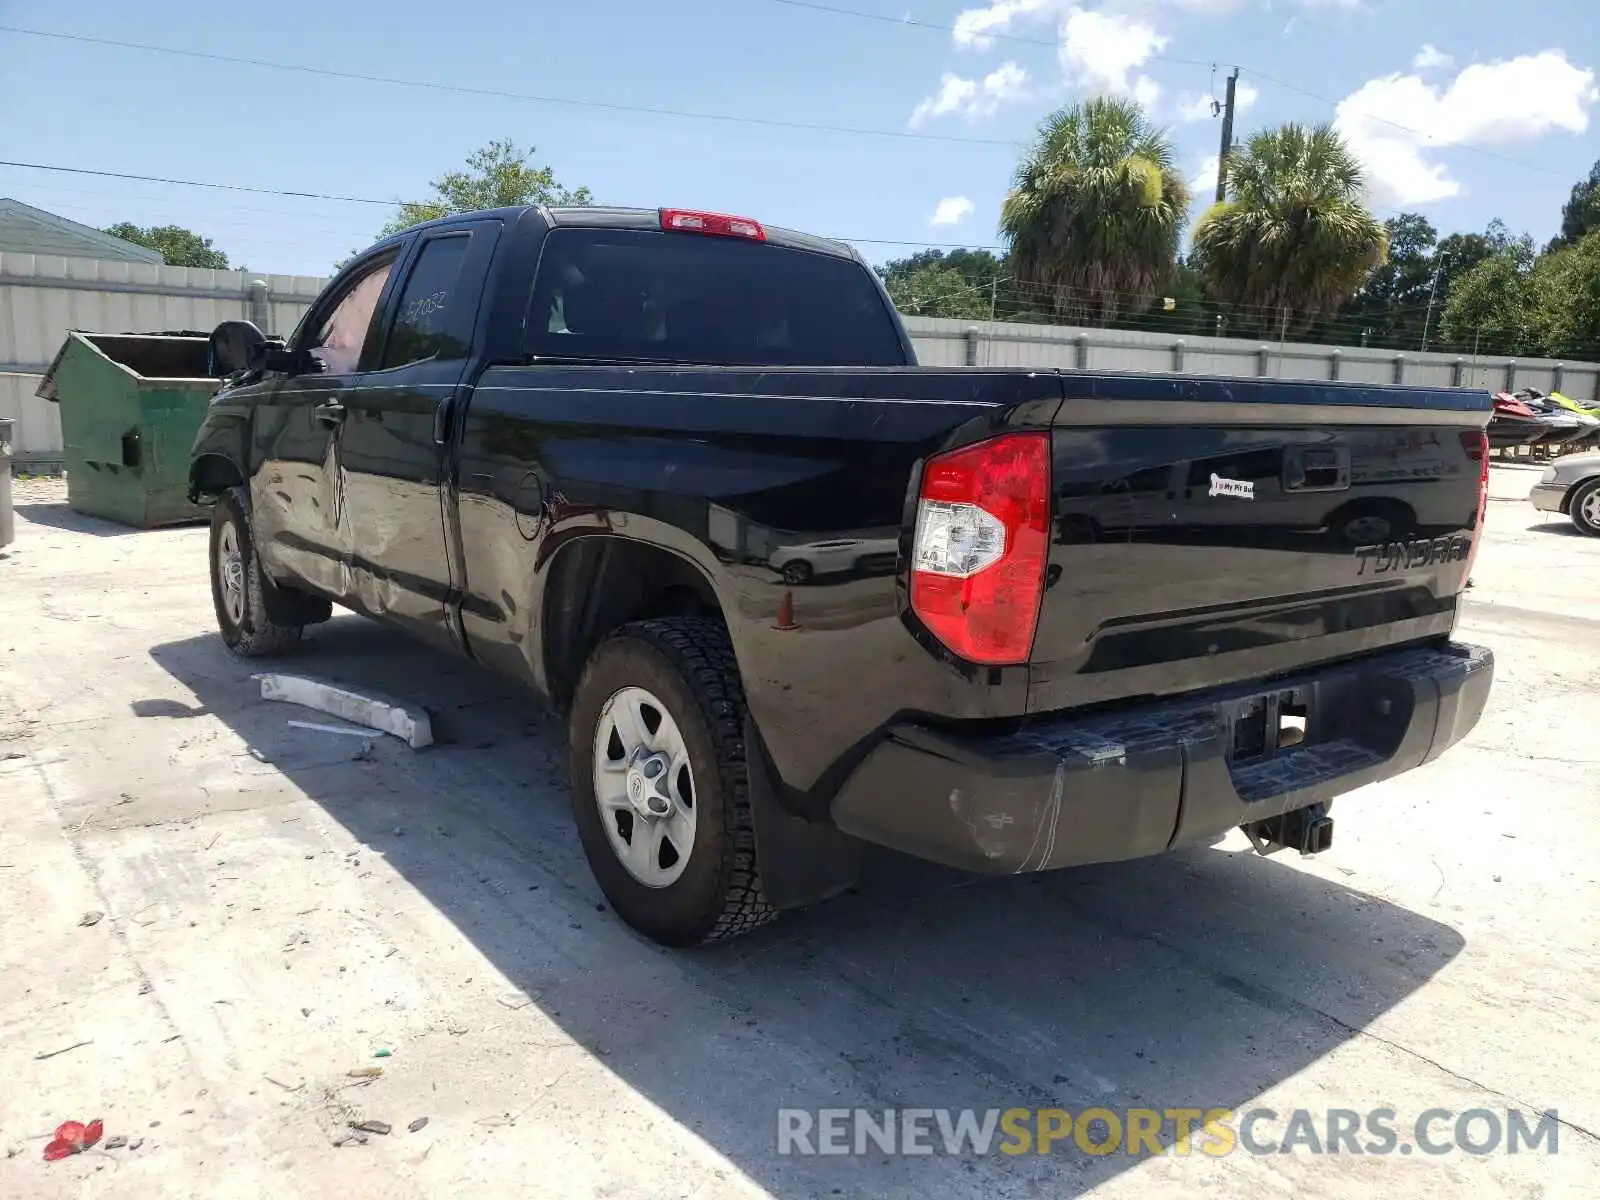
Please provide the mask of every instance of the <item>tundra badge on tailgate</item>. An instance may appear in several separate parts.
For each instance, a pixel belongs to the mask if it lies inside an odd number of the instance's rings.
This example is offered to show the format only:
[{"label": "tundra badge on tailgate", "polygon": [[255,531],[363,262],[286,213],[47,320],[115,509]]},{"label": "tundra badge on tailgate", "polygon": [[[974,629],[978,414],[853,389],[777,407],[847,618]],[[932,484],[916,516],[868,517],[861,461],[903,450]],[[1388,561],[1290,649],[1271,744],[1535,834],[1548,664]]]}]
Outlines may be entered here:
[{"label": "tundra badge on tailgate", "polygon": [[1209,493],[1210,497],[1227,496],[1250,500],[1254,500],[1254,481],[1228,479],[1212,473],[1210,477],[1210,489]]},{"label": "tundra badge on tailgate", "polygon": [[1368,566],[1372,565],[1372,575],[1425,566],[1463,561],[1468,557],[1473,539],[1465,535],[1457,534],[1448,536],[1404,540],[1356,547],[1352,552],[1358,563],[1358,575],[1368,575]]}]

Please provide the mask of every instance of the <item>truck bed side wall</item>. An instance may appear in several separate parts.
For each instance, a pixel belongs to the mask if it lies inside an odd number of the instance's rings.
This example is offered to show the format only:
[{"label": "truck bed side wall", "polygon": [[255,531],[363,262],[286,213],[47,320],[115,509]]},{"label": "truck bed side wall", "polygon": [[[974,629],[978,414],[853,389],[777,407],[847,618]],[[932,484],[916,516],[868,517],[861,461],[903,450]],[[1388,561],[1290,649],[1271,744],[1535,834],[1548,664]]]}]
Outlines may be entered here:
[{"label": "truck bed side wall", "polygon": [[473,653],[545,686],[540,634],[547,582],[557,559],[577,538],[639,539],[691,561],[709,582],[726,617],[755,721],[783,780],[792,789],[810,789],[841,754],[903,711],[918,711],[955,718],[1021,714],[1026,708],[1027,669],[977,670],[921,645],[904,618],[901,578],[910,485],[924,456],[953,441],[973,440],[1007,426],[1046,426],[1059,404],[1060,379],[1050,374],[902,369],[783,370],[548,366],[489,368],[476,387],[461,431],[460,522],[468,583],[462,619]]}]

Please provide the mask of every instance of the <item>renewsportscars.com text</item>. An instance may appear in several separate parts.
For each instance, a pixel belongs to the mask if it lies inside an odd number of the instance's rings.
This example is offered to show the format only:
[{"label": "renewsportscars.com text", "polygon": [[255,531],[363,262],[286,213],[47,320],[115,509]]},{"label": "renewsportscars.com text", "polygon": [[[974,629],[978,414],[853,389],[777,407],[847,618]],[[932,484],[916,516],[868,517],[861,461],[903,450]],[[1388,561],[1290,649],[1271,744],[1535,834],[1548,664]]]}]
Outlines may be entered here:
[{"label": "renewsportscars.com text", "polygon": [[1553,1111],[1427,1109],[1408,1119],[1391,1108],[1306,1110],[1187,1108],[1113,1110],[1096,1106],[1076,1112],[1057,1108],[967,1109],[779,1109],[777,1116],[777,1148],[779,1155],[924,1155],[971,1156],[1070,1153],[1129,1156],[1271,1154],[1413,1155],[1559,1153],[1559,1116]]}]

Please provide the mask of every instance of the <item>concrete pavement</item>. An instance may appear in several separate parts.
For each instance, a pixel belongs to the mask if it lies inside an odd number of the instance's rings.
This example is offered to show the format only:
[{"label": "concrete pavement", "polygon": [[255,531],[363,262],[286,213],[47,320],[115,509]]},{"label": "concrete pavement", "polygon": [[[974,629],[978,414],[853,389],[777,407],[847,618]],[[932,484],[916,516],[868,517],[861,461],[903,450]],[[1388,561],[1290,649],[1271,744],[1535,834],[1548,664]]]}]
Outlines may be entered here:
[{"label": "concrete pavement", "polygon": [[[213,635],[203,529],[137,533],[71,514],[55,485],[18,485],[19,536],[0,566],[0,1058],[0,1196],[465,1197],[1151,1196],[1574,1196],[1590,1194],[1600,1156],[1599,943],[1600,541],[1578,537],[1515,498],[1538,471],[1497,466],[1487,534],[1459,635],[1496,649],[1497,691],[1471,739],[1425,769],[1338,801],[1336,847],[1318,860],[1255,857],[1237,833],[1218,846],[1136,863],[1010,880],[977,880],[888,855],[875,856],[858,891],[722,948],[674,955],[638,939],[604,908],[570,825],[562,730],[514,686],[350,616],[314,630],[292,668],[425,701],[441,744],[419,753],[386,738],[362,761],[351,739],[293,729]],[[1108,1156],[779,1157],[778,1107],[1395,1108],[1401,1128],[1426,1108],[1559,1111],[1559,1154]],[[44,1136],[61,1120],[94,1118],[141,1145],[43,1162]],[[386,1121],[393,1132],[338,1146],[361,1120]]]}]

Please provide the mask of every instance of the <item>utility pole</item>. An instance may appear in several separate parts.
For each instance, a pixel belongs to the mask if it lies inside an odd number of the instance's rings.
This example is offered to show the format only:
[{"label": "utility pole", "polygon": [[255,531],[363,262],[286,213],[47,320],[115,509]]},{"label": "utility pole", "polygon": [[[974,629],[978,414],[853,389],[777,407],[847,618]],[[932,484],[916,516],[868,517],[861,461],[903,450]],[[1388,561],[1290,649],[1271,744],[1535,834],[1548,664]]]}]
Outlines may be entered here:
[{"label": "utility pole", "polygon": [[1443,255],[1436,267],[1430,291],[1430,295],[1425,315],[1425,321],[1420,341],[1419,352],[1426,352],[1428,334],[1431,321],[1431,315],[1435,302],[1439,280],[1447,255]]},{"label": "utility pole", "polygon": [[1225,199],[1226,189],[1226,177],[1228,157],[1231,150],[1235,106],[1236,86],[1239,75],[1239,70],[1236,65],[1226,81],[1226,92],[1223,113],[1215,200],[1220,203]]}]

